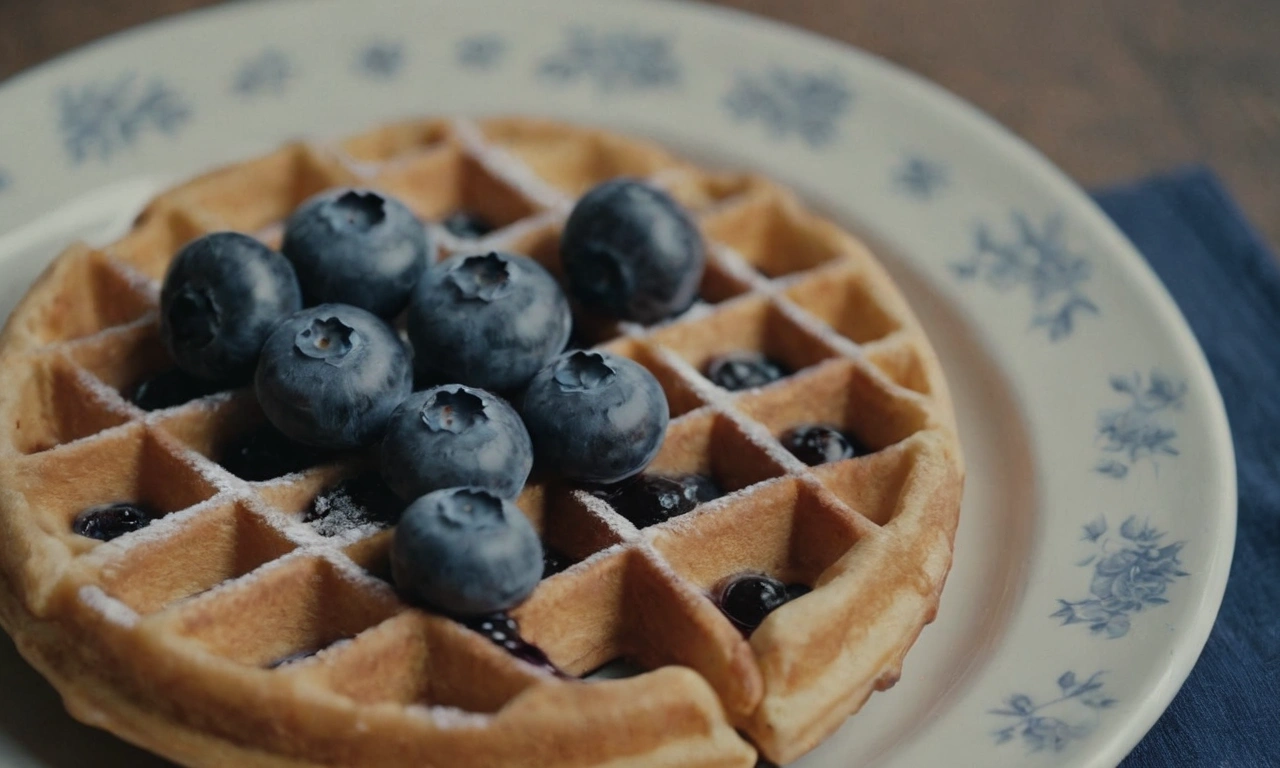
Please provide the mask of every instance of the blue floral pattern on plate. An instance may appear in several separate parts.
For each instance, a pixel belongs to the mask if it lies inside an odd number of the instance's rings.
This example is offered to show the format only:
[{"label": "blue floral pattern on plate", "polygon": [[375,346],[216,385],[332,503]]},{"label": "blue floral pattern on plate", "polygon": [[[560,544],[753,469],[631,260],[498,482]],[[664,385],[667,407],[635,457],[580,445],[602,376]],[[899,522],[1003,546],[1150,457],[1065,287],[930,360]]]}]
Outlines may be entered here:
[{"label": "blue floral pattern on plate", "polygon": [[389,80],[398,75],[405,63],[405,50],[403,42],[387,40],[380,40],[368,44],[357,53],[356,62],[356,70],[369,78],[377,80]]},{"label": "blue floral pattern on plate", "polygon": [[273,48],[265,50],[244,62],[236,72],[231,86],[233,92],[243,97],[252,97],[262,95],[278,96],[283,94],[288,83],[294,74],[293,64],[289,56],[282,51]]},{"label": "blue floral pattern on plate", "polygon": [[1146,381],[1139,372],[1128,376],[1114,375],[1109,382],[1113,390],[1124,395],[1129,401],[1125,407],[1102,409],[1097,417],[1097,437],[1107,455],[1100,459],[1095,468],[1098,473],[1118,479],[1126,477],[1138,461],[1149,460],[1155,467],[1157,457],[1177,457],[1180,450],[1174,445],[1178,431],[1169,423],[1169,416],[1182,408],[1187,392],[1185,381],[1175,379],[1157,370],[1152,370]]},{"label": "blue floral pattern on plate", "polygon": [[724,99],[724,106],[731,118],[738,122],[761,122],[771,136],[780,139],[795,135],[811,148],[819,148],[830,143],[836,138],[839,126],[851,108],[854,100],[853,91],[840,73],[835,71],[806,71],[775,66],[759,72],[740,71]]},{"label": "blue floral pattern on plate", "polygon": [[475,70],[489,70],[500,64],[507,51],[507,41],[497,34],[478,34],[464,38],[457,43],[456,49],[456,57],[458,64],[464,68]]},{"label": "blue floral pattern on plate", "polygon": [[191,117],[192,111],[187,101],[162,79],[154,78],[145,82],[131,71],[111,80],[103,80],[63,88],[57,95],[58,123],[64,147],[73,164],[80,164],[92,157],[106,162],[118,151],[135,145],[140,136],[149,130],[173,136]]},{"label": "blue floral pattern on plate", "polygon": [[681,80],[681,66],[673,52],[673,41],[666,35],[630,30],[601,31],[583,27],[572,27],[566,31],[562,49],[543,58],[538,68],[538,74],[546,80],[569,83],[584,80],[591,80],[599,93],[609,93],[653,89],[673,86]]},{"label": "blue floral pattern on plate", "polygon": [[1002,707],[989,710],[989,714],[1012,719],[1011,723],[991,733],[997,745],[1009,743],[1019,736],[1029,752],[1060,752],[1073,743],[1090,734],[1101,718],[1101,712],[1114,706],[1118,701],[1104,694],[1103,671],[1096,672],[1084,680],[1079,680],[1073,671],[1068,671],[1057,678],[1058,696],[1039,703],[1026,694],[1016,693],[1008,697]]},{"label": "blue floral pattern on plate", "polygon": [[1168,603],[1167,588],[1178,579],[1190,575],[1182,569],[1180,553],[1185,541],[1162,546],[1158,543],[1166,534],[1134,516],[1127,517],[1118,530],[1119,539],[1107,536],[1109,528],[1105,516],[1101,516],[1085,525],[1081,539],[1094,545],[1095,551],[1076,565],[1093,568],[1088,598],[1074,601],[1059,599],[1059,609],[1050,616],[1061,619],[1063,625],[1080,623],[1087,624],[1093,634],[1103,634],[1112,639],[1122,637],[1129,632],[1133,614]]},{"label": "blue floral pattern on plate", "polygon": [[1078,313],[1099,315],[1100,309],[1083,291],[1091,276],[1091,264],[1085,257],[1072,253],[1065,243],[1065,222],[1061,215],[1050,215],[1038,227],[1025,213],[1014,211],[1011,216],[1013,233],[1004,237],[986,222],[979,223],[975,231],[973,252],[968,258],[953,265],[953,271],[961,280],[981,279],[997,291],[1005,292],[1024,285],[1030,293],[1034,306],[1031,327],[1045,329],[1051,341],[1065,339],[1072,334]]},{"label": "blue floral pattern on plate", "polygon": [[919,155],[907,155],[894,171],[892,179],[895,189],[908,196],[923,201],[932,199],[946,188],[949,180],[948,168],[939,161]]}]

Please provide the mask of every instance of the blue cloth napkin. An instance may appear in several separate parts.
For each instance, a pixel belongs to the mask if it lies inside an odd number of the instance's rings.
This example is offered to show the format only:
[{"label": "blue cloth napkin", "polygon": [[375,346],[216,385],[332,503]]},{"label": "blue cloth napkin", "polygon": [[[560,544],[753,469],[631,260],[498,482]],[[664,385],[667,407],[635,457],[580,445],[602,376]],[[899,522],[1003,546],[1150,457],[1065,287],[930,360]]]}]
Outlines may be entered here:
[{"label": "blue cloth napkin", "polygon": [[1226,404],[1237,458],[1239,487],[1238,526],[1235,554],[1221,611],[1201,658],[1168,710],[1123,763],[1121,768],[1248,768],[1280,765],[1280,292],[1280,271],[1277,260],[1217,179],[1206,169],[1190,168],[1095,193],[1096,200],[1143,253],[1179,305],[1206,354]]}]

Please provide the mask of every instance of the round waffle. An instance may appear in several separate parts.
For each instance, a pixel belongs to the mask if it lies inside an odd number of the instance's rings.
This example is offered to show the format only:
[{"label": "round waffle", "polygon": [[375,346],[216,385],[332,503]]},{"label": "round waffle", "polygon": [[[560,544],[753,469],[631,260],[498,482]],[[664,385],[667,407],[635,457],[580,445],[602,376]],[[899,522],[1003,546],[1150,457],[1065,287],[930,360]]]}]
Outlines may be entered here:
[{"label": "round waffle", "polygon": [[[807,212],[788,190],[757,176],[706,172],[643,141],[556,123],[519,119],[406,121],[332,145],[295,144],[188,182],[151,202],[126,237],[103,249],[74,245],[51,265],[13,313],[0,340],[0,619],[24,656],[58,688],[73,716],[187,765],[290,765],[751,766],[758,753],[783,763],[814,747],[877,690],[896,681],[904,655],[935,611],[950,563],[964,474],[951,405],[937,358],[899,291],[865,246],[833,224]],[[326,187],[364,184],[397,196],[430,223],[460,209],[479,213],[497,228],[479,239],[463,239],[432,223],[442,255],[500,249],[528,254],[558,274],[558,232],[577,195],[617,174],[643,177],[665,188],[697,217],[710,251],[699,302],[683,316],[654,327],[579,321],[589,341],[646,365],[666,390],[673,420],[651,472],[709,474],[729,493],[665,523],[638,530],[600,498],[569,487],[531,482],[517,501],[547,543],[578,562],[544,581],[514,613],[523,635],[572,676],[622,658],[647,671],[625,679],[577,681],[525,663],[458,623],[404,605],[386,581],[389,532],[367,524],[324,537],[302,517],[318,491],[361,470],[358,460],[338,461],[263,482],[244,482],[216,463],[224,446],[264,420],[250,390],[222,393],[147,414],[121,394],[169,364],[157,335],[156,296],[168,262],[186,240],[221,228],[249,232],[278,247],[281,222],[301,200]],[[780,607],[746,639],[708,597],[717,582],[743,570],[764,572],[814,590]],[[809,468],[782,447],[776,437],[794,425],[837,424],[874,451],[857,458]],[[735,350],[761,350],[797,372],[769,386],[733,394],[700,374],[709,358]],[[70,522],[85,508],[121,500],[143,501],[164,515],[147,527],[105,543],[73,534]]]}]

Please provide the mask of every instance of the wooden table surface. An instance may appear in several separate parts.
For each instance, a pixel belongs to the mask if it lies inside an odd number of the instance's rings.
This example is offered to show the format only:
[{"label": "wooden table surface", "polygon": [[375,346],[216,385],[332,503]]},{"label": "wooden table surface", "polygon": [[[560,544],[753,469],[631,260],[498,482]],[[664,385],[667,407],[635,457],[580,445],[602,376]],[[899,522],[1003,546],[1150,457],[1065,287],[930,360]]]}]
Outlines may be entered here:
[{"label": "wooden table surface", "polygon": [[[776,18],[873,51],[922,74],[969,100],[1027,139],[1086,187],[1122,180],[1192,162],[1205,162],[1219,172],[1273,245],[1280,245],[1280,0],[1077,0],[1055,3],[1042,0],[967,0],[963,3],[934,0],[719,0],[722,4]],[[0,79],[114,31],[221,0],[0,0]]]}]

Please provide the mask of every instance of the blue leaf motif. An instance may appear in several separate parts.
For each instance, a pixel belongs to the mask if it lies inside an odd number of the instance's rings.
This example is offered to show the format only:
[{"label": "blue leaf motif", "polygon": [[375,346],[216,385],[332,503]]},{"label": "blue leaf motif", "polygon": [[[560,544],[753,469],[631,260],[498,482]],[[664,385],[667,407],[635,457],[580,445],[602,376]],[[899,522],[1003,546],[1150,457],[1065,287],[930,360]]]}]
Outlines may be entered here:
[{"label": "blue leaf motif", "polygon": [[1074,331],[1080,314],[1100,315],[1099,307],[1083,292],[1092,272],[1089,260],[1072,252],[1067,248],[1065,222],[1061,215],[1051,215],[1038,225],[1022,212],[1011,213],[1012,235],[1000,236],[985,222],[979,222],[974,229],[974,249],[969,257],[952,266],[953,272],[962,279],[981,279],[1000,293],[1022,286],[1030,293],[1034,308],[1029,326],[1033,329],[1044,329],[1051,342],[1068,338]]},{"label": "blue leaf motif", "polygon": [[162,79],[156,78],[143,82],[133,73],[126,73],[110,81],[95,81],[76,87],[64,87],[58,94],[58,122],[65,148],[72,162],[77,165],[92,157],[105,161],[122,149],[135,146],[140,136],[149,131],[173,135],[191,118],[191,109],[185,100]]},{"label": "blue leaf motif", "polygon": [[1134,466],[1145,459],[1155,465],[1156,456],[1175,457],[1181,453],[1175,442],[1179,434],[1169,422],[1170,414],[1181,409],[1187,392],[1186,383],[1154,369],[1145,381],[1141,374],[1111,376],[1110,382],[1112,390],[1125,396],[1129,402],[1125,407],[1099,410],[1097,421],[1097,437],[1105,454],[1095,467],[1095,472],[1121,480],[1129,475]]},{"label": "blue leaf motif", "polygon": [[251,97],[266,94],[278,96],[283,93],[288,82],[293,77],[293,64],[288,55],[278,49],[267,49],[243,63],[234,76],[231,90],[243,97]]},{"label": "blue leaf motif", "polygon": [[368,44],[358,52],[355,64],[356,70],[368,78],[376,80],[390,80],[400,73],[406,60],[404,44],[400,41],[380,40]]},{"label": "blue leaf motif", "polygon": [[456,50],[456,57],[459,64],[465,68],[475,70],[490,70],[497,66],[504,57],[507,50],[507,41],[502,37],[495,34],[477,34],[465,38],[459,41]]},{"label": "blue leaf motif", "polygon": [[738,71],[733,86],[724,98],[723,104],[730,117],[737,122],[760,122],[772,137],[780,140],[795,135],[811,148],[824,147],[835,139],[839,126],[851,108],[854,100],[853,91],[839,71],[808,71],[775,66],[761,71]]},{"label": "blue leaf motif", "polygon": [[1116,699],[1089,697],[1089,693],[1100,690],[1103,686],[1101,671],[1095,673],[1083,682],[1078,682],[1074,671],[1069,670],[1056,678],[1060,695],[1040,702],[1025,694],[1015,694],[1007,699],[1007,707],[988,710],[988,714],[1005,719],[1001,727],[990,732],[996,746],[1008,743],[1020,737],[1028,752],[1061,751],[1092,733],[1099,721],[1100,711],[1115,705]]},{"label": "blue leaf motif", "polygon": [[1107,523],[1104,515],[1099,515],[1096,519],[1085,525],[1082,540],[1095,541],[1101,536],[1107,532]]},{"label": "blue leaf motif", "polygon": [[901,193],[918,200],[930,200],[947,186],[948,174],[946,166],[936,160],[917,155],[907,155],[894,173],[893,178],[894,185]]},{"label": "blue leaf motif", "polygon": [[568,28],[563,49],[544,58],[539,65],[538,74],[546,80],[567,83],[583,80],[593,81],[599,94],[670,87],[678,83],[682,75],[681,63],[674,57],[672,40],[668,36],[629,29],[602,31],[584,27]]}]

